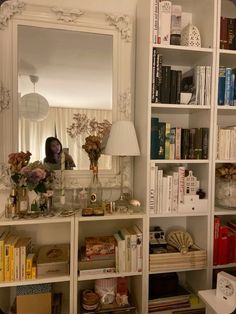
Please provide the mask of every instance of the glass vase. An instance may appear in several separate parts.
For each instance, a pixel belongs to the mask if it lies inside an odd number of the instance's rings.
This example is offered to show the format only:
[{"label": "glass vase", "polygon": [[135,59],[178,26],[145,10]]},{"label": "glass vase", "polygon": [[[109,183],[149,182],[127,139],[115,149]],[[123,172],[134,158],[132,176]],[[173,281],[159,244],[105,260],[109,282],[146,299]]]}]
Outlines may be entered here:
[{"label": "glass vase", "polygon": [[86,204],[90,207],[100,207],[102,204],[102,186],[98,176],[98,168],[97,166],[93,166],[92,171],[91,179],[90,183],[88,187],[88,204]]},{"label": "glass vase", "polygon": [[215,196],[215,200],[216,206],[224,208],[232,209],[236,209],[236,181],[229,178],[230,179],[222,178],[218,177],[217,179],[216,177]]},{"label": "glass vase", "polygon": [[29,200],[28,189],[25,187],[20,187],[19,186],[17,195],[18,195],[17,201],[18,205],[18,211],[19,215],[23,215],[27,213],[29,208]]}]

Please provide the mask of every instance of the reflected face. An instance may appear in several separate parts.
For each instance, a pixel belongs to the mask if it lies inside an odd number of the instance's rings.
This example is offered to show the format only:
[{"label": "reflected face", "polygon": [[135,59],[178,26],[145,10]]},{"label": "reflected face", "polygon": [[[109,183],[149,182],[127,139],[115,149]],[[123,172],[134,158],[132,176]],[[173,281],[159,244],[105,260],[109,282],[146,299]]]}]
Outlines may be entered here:
[{"label": "reflected face", "polygon": [[56,141],[52,141],[50,145],[50,147],[51,151],[55,154],[59,154],[61,150],[61,146],[58,141],[54,140]]}]

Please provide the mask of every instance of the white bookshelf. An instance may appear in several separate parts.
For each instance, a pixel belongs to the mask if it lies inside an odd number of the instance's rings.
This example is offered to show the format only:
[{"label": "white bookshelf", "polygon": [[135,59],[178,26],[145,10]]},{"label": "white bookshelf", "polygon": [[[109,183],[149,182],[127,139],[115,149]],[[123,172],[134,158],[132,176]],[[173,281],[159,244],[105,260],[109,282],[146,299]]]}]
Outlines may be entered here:
[{"label": "white bookshelf", "polygon": [[[182,11],[192,13],[193,24],[197,26],[201,34],[202,48],[152,44],[152,0],[137,0],[137,38],[136,71],[135,125],[140,142],[142,154],[140,158],[135,158],[134,185],[134,190],[146,207],[147,224],[145,229],[148,240],[150,227],[159,226],[166,232],[175,229],[187,230],[193,237],[196,244],[207,251],[208,262],[206,267],[198,269],[191,268],[171,269],[181,274],[182,282],[190,287],[196,292],[200,289],[206,289],[211,287],[212,266],[211,262],[212,242],[212,230],[211,226],[213,211],[212,185],[213,181],[213,150],[216,89],[216,78],[217,45],[216,41],[218,16],[217,15],[217,1],[210,0],[206,1],[202,0],[198,1],[175,0],[171,3],[182,5]],[[161,122],[168,122],[173,127],[191,128],[206,127],[210,128],[209,143],[209,154],[207,160],[151,160],[161,168],[167,165],[177,165],[181,164],[192,170],[199,179],[208,200],[208,207],[206,212],[196,212],[169,214],[150,214],[148,201],[150,170],[150,146],[151,120],[152,116],[158,117]],[[209,106],[151,103],[152,64],[152,53],[153,47],[157,47],[157,52],[163,55],[163,65],[170,65],[172,69],[182,70],[184,72],[197,65],[210,65],[212,69],[211,102]],[[145,293],[142,313],[148,313],[149,254],[149,249],[146,245],[144,254],[145,262],[143,286]],[[160,273],[168,273],[168,269],[163,269]]]}]

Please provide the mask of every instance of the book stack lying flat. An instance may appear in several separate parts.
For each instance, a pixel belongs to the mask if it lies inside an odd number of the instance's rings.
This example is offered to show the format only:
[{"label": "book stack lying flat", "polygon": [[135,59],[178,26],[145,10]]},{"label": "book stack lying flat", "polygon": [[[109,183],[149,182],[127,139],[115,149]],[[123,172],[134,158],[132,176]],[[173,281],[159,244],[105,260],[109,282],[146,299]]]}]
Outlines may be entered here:
[{"label": "book stack lying flat", "polygon": [[148,307],[149,313],[155,312],[158,311],[162,311],[180,308],[190,308],[189,295],[181,295],[179,296],[175,296],[162,298],[152,299],[154,300],[149,300]]}]

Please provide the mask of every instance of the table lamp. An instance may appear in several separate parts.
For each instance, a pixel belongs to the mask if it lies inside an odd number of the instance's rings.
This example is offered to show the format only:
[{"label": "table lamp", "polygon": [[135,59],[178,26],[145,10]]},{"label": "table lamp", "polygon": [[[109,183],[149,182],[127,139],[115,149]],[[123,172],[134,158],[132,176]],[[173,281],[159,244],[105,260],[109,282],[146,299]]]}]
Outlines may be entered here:
[{"label": "table lamp", "polygon": [[104,154],[121,157],[120,162],[121,186],[120,197],[115,203],[116,207],[120,207],[127,206],[127,202],[124,197],[123,186],[123,158],[126,156],[140,156],[140,151],[135,130],[134,125],[132,121],[115,121],[112,125],[109,136],[106,146]]}]

